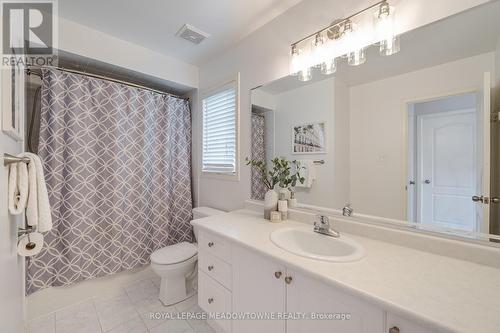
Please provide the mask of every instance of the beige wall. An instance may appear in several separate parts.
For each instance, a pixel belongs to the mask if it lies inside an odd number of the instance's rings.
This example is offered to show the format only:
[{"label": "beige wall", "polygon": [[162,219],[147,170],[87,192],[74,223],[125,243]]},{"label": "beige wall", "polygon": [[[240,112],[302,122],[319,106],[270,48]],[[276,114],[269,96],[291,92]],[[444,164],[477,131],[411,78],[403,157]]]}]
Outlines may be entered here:
[{"label": "beige wall", "polygon": [[[301,2],[245,38],[235,47],[219,55],[200,67],[200,89],[204,90],[225,81],[239,71],[241,75],[241,93],[240,102],[241,110],[240,147],[241,175],[239,181],[231,181],[212,179],[200,179],[197,203],[227,210],[242,208],[244,200],[250,198],[250,168],[244,166],[243,159],[250,154],[250,116],[251,110],[250,89],[279,78],[288,75],[290,44],[295,41],[327,25],[336,17],[344,17],[373,3],[368,0],[338,1],[314,0],[309,0]],[[486,0],[399,0],[397,3],[399,32],[402,32],[417,28],[456,13],[486,2]],[[199,163],[195,167],[194,173],[199,175]],[[200,116],[200,112],[196,112],[196,117]]]},{"label": "beige wall", "polygon": [[[297,188],[297,198],[301,203],[334,208],[342,207],[349,200],[349,170],[348,166],[349,160],[348,146],[349,110],[345,105],[348,101],[347,87],[334,78],[330,78],[273,96],[276,107],[275,116],[275,154],[291,160],[297,159],[310,160],[325,160],[325,164],[316,166],[316,180],[311,188]],[[296,155],[292,154],[292,127],[295,125],[326,121],[326,154],[302,154]]]}]

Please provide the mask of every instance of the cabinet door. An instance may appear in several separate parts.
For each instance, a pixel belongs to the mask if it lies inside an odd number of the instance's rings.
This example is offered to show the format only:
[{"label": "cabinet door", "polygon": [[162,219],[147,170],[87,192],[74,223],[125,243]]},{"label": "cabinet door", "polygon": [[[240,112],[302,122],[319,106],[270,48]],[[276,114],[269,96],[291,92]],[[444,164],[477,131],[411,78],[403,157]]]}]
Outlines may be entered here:
[{"label": "cabinet door", "polygon": [[380,309],[370,304],[364,302],[348,294],[341,292],[330,286],[292,271],[288,270],[287,276],[292,277],[292,281],[287,285],[287,313],[302,313],[309,315],[312,313],[328,316],[336,314],[346,319],[328,319],[325,318],[313,320],[291,320],[287,321],[287,333],[380,333],[384,332],[384,312]]},{"label": "cabinet door", "polygon": [[[233,312],[237,314],[240,313],[247,313],[252,315],[259,314],[274,314],[283,313],[285,309],[285,285],[284,281],[285,271],[284,267],[272,261],[257,253],[238,247],[234,247],[232,260],[233,266]],[[285,322],[279,319],[267,320],[257,320],[253,318],[243,320],[237,319],[233,320],[233,332],[244,333],[254,333],[259,332],[285,333]]]},{"label": "cabinet door", "polygon": [[387,313],[387,323],[386,332],[390,332],[390,328],[397,328],[400,333],[433,333],[432,331],[422,327],[401,317],[394,315],[390,313]]}]

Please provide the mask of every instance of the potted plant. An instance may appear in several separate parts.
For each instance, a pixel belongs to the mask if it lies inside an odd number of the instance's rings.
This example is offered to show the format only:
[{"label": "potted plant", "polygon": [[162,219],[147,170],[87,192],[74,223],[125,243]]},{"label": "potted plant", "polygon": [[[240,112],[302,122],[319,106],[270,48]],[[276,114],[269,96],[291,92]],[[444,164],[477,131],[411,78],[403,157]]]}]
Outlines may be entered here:
[{"label": "potted plant", "polygon": [[[268,189],[264,198],[264,216],[266,219],[270,219],[270,212],[277,210],[278,198],[278,194],[275,190],[276,186],[289,190],[294,187],[298,181],[304,182],[304,178],[300,176],[300,167],[296,161],[290,162],[284,158],[280,157],[276,157],[271,161],[273,166],[270,170],[268,170],[265,162],[261,160],[255,160],[246,158],[247,164],[248,165],[255,168],[260,173],[262,182]],[[295,165],[295,172],[292,172],[291,163]]]}]

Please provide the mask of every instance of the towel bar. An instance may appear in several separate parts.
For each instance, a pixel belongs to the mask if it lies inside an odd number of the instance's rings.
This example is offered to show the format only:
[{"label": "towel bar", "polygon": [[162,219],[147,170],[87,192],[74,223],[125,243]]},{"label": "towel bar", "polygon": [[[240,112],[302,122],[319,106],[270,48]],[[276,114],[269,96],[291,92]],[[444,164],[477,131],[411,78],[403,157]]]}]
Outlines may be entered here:
[{"label": "towel bar", "polygon": [[314,164],[318,164],[322,165],[326,163],[325,162],[324,160],[317,160],[313,161]]},{"label": "towel bar", "polygon": [[14,163],[18,163],[22,162],[25,163],[29,163],[30,161],[30,159],[26,157],[19,157],[6,153],[4,153],[4,166],[7,166]]}]

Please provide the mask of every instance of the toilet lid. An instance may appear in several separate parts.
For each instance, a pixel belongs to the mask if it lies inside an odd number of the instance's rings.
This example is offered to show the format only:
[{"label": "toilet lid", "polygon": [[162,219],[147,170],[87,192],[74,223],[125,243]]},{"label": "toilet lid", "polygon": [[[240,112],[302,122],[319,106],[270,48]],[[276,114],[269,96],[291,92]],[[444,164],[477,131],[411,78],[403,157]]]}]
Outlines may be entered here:
[{"label": "toilet lid", "polygon": [[179,263],[187,260],[197,254],[197,247],[191,243],[185,242],[180,243],[164,247],[155,251],[151,255],[151,261],[157,264],[161,264],[166,265]]}]

